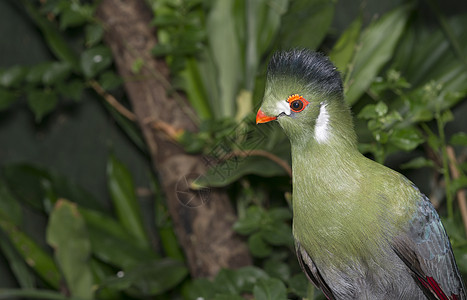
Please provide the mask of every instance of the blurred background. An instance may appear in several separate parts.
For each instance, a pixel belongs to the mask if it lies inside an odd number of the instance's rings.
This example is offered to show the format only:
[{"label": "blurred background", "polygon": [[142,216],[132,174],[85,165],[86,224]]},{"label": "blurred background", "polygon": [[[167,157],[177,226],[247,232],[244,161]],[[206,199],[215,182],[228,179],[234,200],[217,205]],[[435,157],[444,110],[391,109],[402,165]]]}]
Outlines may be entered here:
[{"label": "blurred background", "polygon": [[[262,97],[267,62],[274,51],[297,47],[314,49],[329,55],[342,74],[347,100],[353,112],[362,153],[405,174],[432,200],[447,227],[461,272],[467,273],[466,211],[461,210],[467,184],[467,101],[467,3],[461,1],[327,0],[135,0],[133,4],[106,1],[54,0],[0,0],[0,201],[0,299],[325,299],[309,285],[296,263],[291,235],[291,193],[289,145],[277,124],[255,126],[254,117]],[[181,157],[176,167],[190,161],[205,176],[192,178],[193,170],[165,166],[168,157],[159,155],[169,143]],[[154,96],[156,110],[144,115],[143,93]],[[214,228],[223,228],[234,253],[217,246],[223,235]],[[141,48],[130,32],[147,31]],[[116,22],[132,18],[142,21],[115,26]],[[188,192],[195,201],[182,199],[179,192]],[[198,220],[208,223],[201,232],[196,229]],[[187,236],[210,236],[198,243]],[[142,85],[140,97],[135,94],[134,82]],[[159,83],[162,90],[151,94],[150,89]],[[226,218],[211,218],[209,212]]]}]

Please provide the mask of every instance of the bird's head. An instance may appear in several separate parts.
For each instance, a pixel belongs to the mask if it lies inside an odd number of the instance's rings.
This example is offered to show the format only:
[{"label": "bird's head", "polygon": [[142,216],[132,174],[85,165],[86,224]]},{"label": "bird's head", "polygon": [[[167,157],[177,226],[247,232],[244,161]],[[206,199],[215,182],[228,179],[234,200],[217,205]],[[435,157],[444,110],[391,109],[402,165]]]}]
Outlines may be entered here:
[{"label": "bird's head", "polygon": [[309,139],[311,134],[313,138],[319,142],[326,142],[333,133],[333,127],[339,126],[338,118],[343,117],[342,122],[350,126],[353,131],[350,113],[344,102],[342,81],[339,72],[326,56],[309,50],[294,50],[285,52],[278,52],[274,54],[268,66],[266,87],[263,102],[256,118],[256,123],[265,123],[276,119],[292,142],[301,138]]}]

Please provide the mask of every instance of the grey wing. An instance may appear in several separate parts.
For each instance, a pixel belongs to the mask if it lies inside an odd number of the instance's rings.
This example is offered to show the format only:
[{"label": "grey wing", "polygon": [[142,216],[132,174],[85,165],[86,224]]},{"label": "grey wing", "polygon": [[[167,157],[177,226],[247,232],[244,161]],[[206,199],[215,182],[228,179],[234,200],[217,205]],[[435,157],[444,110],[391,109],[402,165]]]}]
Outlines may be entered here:
[{"label": "grey wing", "polygon": [[428,198],[420,193],[420,200],[418,204],[418,208],[411,221],[406,233],[397,237],[392,244],[393,248],[396,253],[412,272],[412,276],[417,284],[427,297],[429,299],[455,300],[462,299],[467,299],[464,285],[457,267],[449,239],[438,215]]},{"label": "grey wing", "polygon": [[295,243],[296,252],[299,263],[300,266],[307,277],[313,284],[321,290],[328,300],[334,300],[336,299],[327,283],[324,280],[316,266],[304,248],[301,247],[297,240]]}]

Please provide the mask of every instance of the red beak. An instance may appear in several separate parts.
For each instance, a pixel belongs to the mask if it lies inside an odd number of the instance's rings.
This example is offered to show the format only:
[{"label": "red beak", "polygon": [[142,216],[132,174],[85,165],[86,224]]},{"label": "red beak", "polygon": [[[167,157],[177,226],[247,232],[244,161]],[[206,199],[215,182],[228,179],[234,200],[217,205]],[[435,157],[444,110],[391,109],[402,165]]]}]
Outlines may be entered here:
[{"label": "red beak", "polygon": [[268,116],[264,114],[261,110],[258,110],[258,112],[256,118],[256,124],[269,122],[277,119],[277,117],[273,116]]}]

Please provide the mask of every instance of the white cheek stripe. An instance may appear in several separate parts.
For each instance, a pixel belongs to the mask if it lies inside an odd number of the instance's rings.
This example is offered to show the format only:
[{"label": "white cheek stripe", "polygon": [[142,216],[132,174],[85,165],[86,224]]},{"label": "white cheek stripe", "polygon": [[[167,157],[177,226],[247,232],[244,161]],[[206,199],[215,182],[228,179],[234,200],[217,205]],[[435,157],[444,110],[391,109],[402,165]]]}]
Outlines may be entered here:
[{"label": "white cheek stripe", "polygon": [[278,113],[276,114],[279,115],[282,113],[285,113],[286,115],[290,115],[291,113],[290,107],[288,102],[286,101],[278,101],[276,107]]},{"label": "white cheek stripe", "polygon": [[320,111],[316,122],[315,129],[314,134],[315,132],[315,138],[319,143],[326,142],[329,136],[328,124],[329,122],[329,115],[326,108],[326,104],[322,103],[321,103],[320,107]]}]

